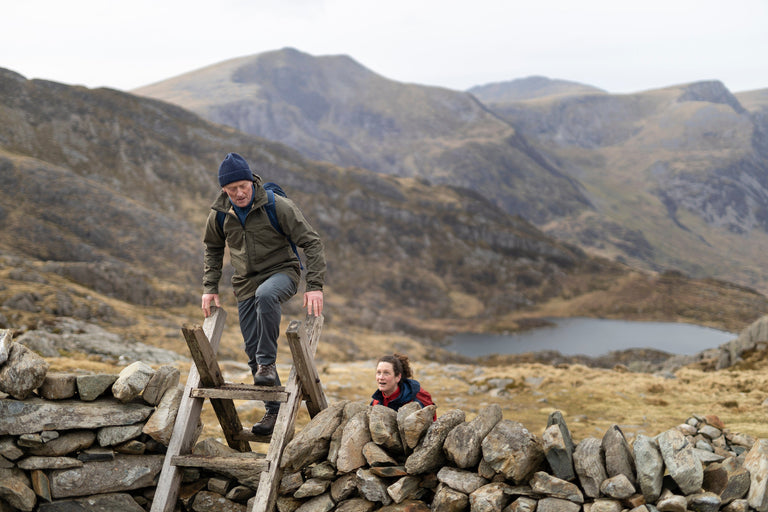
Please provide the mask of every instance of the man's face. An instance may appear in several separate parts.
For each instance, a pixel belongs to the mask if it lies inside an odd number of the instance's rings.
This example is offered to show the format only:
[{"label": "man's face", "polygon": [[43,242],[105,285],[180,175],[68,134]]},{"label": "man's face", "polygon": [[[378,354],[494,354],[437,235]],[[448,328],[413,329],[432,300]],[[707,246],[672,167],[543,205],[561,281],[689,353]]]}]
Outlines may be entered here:
[{"label": "man's face", "polygon": [[242,180],[234,182],[228,184],[223,187],[223,191],[227,194],[232,203],[239,207],[246,207],[251,201],[253,194],[253,182],[249,180]]}]

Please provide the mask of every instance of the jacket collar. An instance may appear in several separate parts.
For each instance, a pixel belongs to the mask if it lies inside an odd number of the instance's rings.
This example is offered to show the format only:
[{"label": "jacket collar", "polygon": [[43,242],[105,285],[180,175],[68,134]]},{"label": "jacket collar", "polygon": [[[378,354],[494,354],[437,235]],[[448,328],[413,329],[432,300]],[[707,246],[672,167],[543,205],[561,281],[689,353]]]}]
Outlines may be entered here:
[{"label": "jacket collar", "polygon": [[[397,408],[407,403],[415,400],[416,396],[420,389],[420,385],[418,381],[411,379],[402,379],[399,384],[400,394],[393,400],[389,402],[389,406],[392,407]],[[384,400],[383,394],[379,389],[371,396],[382,404]]]}]

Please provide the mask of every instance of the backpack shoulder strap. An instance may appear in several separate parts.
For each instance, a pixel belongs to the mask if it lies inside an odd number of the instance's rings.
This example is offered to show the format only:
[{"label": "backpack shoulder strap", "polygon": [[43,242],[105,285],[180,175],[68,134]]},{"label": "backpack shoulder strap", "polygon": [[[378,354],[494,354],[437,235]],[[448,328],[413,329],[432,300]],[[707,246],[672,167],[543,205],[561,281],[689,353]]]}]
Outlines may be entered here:
[{"label": "backpack shoulder strap", "polygon": [[271,223],[274,229],[284,236],[286,236],[280,225],[277,215],[275,201],[275,195],[272,189],[266,189],[268,201],[265,207],[266,212]]},{"label": "backpack shoulder strap", "polygon": [[294,242],[290,238],[281,228],[277,215],[275,201],[275,193],[272,188],[266,188],[268,200],[267,204],[265,205],[265,209],[271,224],[276,231],[287,238],[292,250],[299,261],[300,267],[303,271],[303,265],[296,246]]},{"label": "backpack shoulder strap", "polygon": [[217,224],[222,231],[223,233],[223,226],[226,215],[224,212],[220,211],[217,210],[216,215]]}]

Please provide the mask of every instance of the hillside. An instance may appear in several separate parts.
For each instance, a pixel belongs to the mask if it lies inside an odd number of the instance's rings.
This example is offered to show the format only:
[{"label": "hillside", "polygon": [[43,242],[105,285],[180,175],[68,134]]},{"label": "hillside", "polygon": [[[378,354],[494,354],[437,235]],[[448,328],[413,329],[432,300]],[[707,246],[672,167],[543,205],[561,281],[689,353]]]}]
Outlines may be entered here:
[{"label": "hillside", "polygon": [[765,89],[762,89],[737,93],[735,95],[739,102],[741,104],[748,110],[755,114],[761,111],[764,116],[768,107],[768,88]]},{"label": "hillside", "polygon": [[761,257],[768,243],[766,203],[768,196],[768,132],[764,117],[746,110],[720,82],[703,82],[629,95],[587,95],[490,104],[491,108],[528,135],[533,145],[577,175],[595,209],[575,217],[557,219],[543,226],[547,232],[598,253],[649,268],[677,268],[693,275],[710,275],[764,289],[767,276]]},{"label": "hillside", "polygon": [[[215,171],[222,154],[237,148],[265,178],[280,182],[303,208],[324,239],[329,263],[327,294],[328,344],[322,357],[345,359],[374,356],[386,343],[437,359],[453,357],[427,347],[452,332],[527,328],[555,308],[567,315],[609,316],[640,312],[640,318],[695,322],[735,331],[757,319],[767,307],[764,295],[722,282],[676,276],[672,287],[667,277],[635,271],[621,264],[594,257],[546,235],[520,217],[509,215],[480,195],[464,189],[310,161],[285,146],[216,125],[172,105],[107,89],[92,90],[25,78],[8,70],[0,73],[0,187],[1,326],[18,330],[55,329],[53,320],[64,315],[101,325],[129,339],[186,353],[177,331],[180,324],[200,319],[201,228],[216,192]],[[236,359],[240,351],[235,318],[231,318],[223,353]],[[286,319],[299,314],[300,299],[288,303]],[[234,311],[230,297],[224,306]]]},{"label": "hillside", "polygon": [[712,276],[768,291],[768,276],[761,257],[768,247],[768,118],[761,109],[765,102],[762,92],[741,93],[744,105],[719,82],[701,82],[625,95],[613,95],[587,85],[538,77],[473,87],[470,93],[389,81],[345,56],[313,57],[290,48],[224,62],[136,90],[136,93],[176,103],[214,121],[283,142],[313,158],[473,189],[489,198],[508,213],[519,214],[547,233],[602,255],[651,270],[677,269],[697,277]]},{"label": "hillside", "polygon": [[284,143],[310,158],[406,177],[417,177],[433,183],[473,189],[487,196],[509,213],[519,214],[532,221],[541,221],[557,216],[577,213],[587,207],[587,202],[576,184],[541,157],[513,127],[490,112],[470,94],[441,88],[399,83],[378,75],[346,56],[313,57],[290,48],[231,60],[131,91],[137,94],[174,103],[192,111],[211,121],[231,126],[244,132]]}]

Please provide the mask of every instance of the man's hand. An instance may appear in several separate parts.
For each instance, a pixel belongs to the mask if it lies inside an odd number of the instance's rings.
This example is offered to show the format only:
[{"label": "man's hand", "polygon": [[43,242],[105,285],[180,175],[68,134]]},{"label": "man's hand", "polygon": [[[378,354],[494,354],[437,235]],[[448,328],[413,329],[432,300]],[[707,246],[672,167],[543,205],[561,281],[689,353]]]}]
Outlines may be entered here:
[{"label": "man's hand", "polygon": [[303,307],[307,307],[308,314],[318,317],[322,314],[323,306],[323,292],[318,290],[319,291],[308,291],[304,293]]},{"label": "man's hand", "polygon": [[211,302],[213,302],[215,307],[220,307],[220,302],[218,294],[202,294],[202,308],[205,318],[209,317],[211,314]]}]

